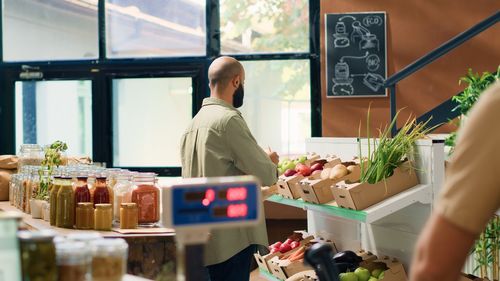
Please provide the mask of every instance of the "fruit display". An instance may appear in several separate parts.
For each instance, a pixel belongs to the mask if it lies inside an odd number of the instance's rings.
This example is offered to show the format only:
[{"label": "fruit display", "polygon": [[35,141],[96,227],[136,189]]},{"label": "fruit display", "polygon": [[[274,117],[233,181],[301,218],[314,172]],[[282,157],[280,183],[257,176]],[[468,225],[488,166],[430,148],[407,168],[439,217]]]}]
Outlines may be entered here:
[{"label": "fruit display", "polygon": [[271,254],[278,252],[283,253],[285,253],[300,246],[300,241],[304,240],[303,238],[303,234],[299,233],[295,233],[290,236],[283,242],[279,241],[273,244],[268,247],[270,251]]}]

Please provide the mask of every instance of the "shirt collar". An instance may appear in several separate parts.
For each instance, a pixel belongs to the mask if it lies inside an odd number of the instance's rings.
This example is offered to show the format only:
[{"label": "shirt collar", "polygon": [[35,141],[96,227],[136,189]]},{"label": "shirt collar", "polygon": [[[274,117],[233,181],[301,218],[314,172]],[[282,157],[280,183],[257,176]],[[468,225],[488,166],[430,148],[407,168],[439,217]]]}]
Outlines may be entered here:
[{"label": "shirt collar", "polygon": [[225,107],[231,110],[235,111],[241,115],[241,112],[233,106],[225,101],[224,100],[212,97],[208,97],[203,100],[202,107],[212,105],[217,105]]}]

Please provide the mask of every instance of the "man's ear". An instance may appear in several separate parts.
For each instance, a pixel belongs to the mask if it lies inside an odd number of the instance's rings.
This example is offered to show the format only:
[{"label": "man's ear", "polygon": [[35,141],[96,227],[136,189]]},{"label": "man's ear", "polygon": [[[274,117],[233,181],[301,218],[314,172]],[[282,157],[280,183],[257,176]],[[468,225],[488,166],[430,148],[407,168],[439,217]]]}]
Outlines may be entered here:
[{"label": "man's ear", "polygon": [[239,75],[236,75],[232,80],[232,82],[231,80],[233,86],[236,88],[238,88],[241,82],[240,80],[241,80]]}]

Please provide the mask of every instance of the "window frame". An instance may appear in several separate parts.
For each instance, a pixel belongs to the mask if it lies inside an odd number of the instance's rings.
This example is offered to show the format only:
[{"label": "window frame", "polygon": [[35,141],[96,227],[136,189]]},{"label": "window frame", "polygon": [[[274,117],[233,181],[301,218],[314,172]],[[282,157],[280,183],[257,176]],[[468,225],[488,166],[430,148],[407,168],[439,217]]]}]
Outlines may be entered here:
[{"label": "window frame", "polygon": [[[98,38],[99,54],[98,59],[90,60],[84,60],[16,62],[3,62],[3,44],[0,44],[0,130],[2,134],[0,140],[0,154],[16,154],[15,139],[15,81],[71,80],[92,80],[92,134],[93,160],[97,162],[104,162],[111,168],[113,164],[112,103],[112,79],[125,78],[191,77],[193,90],[192,112],[194,116],[201,107],[202,100],[209,95],[207,71],[211,62],[221,54],[220,27],[220,0],[206,0],[206,56],[138,58],[106,58],[106,43],[105,0],[98,0]],[[231,54],[234,58],[243,61],[294,60],[309,60],[310,64],[311,137],[320,137],[322,133],[321,102],[320,47],[320,2],[316,0],[309,0],[309,52],[283,53]],[[181,176],[181,167],[120,167],[138,171],[151,171],[163,176]],[[30,69],[44,73],[42,79],[20,79],[19,75],[27,65]],[[3,32],[3,16],[2,5],[0,5],[0,39]]]}]

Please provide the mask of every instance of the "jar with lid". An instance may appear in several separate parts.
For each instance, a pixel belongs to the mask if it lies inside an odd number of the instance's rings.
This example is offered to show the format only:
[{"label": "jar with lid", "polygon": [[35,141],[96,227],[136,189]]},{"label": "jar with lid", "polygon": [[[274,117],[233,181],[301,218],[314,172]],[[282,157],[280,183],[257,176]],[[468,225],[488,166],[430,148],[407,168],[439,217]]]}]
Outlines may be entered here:
[{"label": "jar with lid", "polygon": [[21,251],[21,263],[23,280],[52,281],[57,281],[56,250],[53,241],[55,234],[50,231],[40,231],[36,232],[26,231],[22,231],[17,234],[20,241]]},{"label": "jar with lid", "polygon": [[75,222],[75,228],[78,229],[93,229],[94,227],[94,208],[92,203],[90,202],[79,202],[77,205],[76,209]]},{"label": "jar with lid", "polygon": [[133,229],[137,228],[138,222],[138,211],[136,203],[121,203],[120,214],[120,228],[123,229]]},{"label": "jar with lid", "polygon": [[18,170],[21,170],[22,167],[26,165],[37,166],[41,165],[42,161],[44,158],[44,152],[41,146],[37,144],[22,144],[19,151],[18,156]]},{"label": "jar with lid", "polygon": [[69,241],[56,244],[56,261],[58,272],[58,280],[61,281],[69,280],[74,281],[90,281],[91,276],[90,257],[91,253],[83,242],[77,242]]},{"label": "jar with lid", "polygon": [[75,216],[74,193],[72,186],[71,177],[63,176],[60,181],[60,188],[57,194],[56,219],[56,226],[60,227],[69,228],[73,228],[75,220],[74,217]]},{"label": "jar with lid", "polygon": [[159,203],[160,191],[156,184],[156,173],[139,173],[134,175],[133,182],[133,188],[131,196],[131,201],[137,204],[138,212],[138,219],[139,225],[144,226],[152,226],[156,224],[160,220]]},{"label": "jar with lid", "polygon": [[94,225],[95,225],[94,229],[97,230],[106,231],[110,231],[112,227],[112,208],[111,204],[96,204],[95,207],[96,207],[94,213]]},{"label": "jar with lid", "polygon": [[91,242],[92,256],[92,281],[120,281],[125,274],[128,252],[128,245],[124,239],[117,238],[115,239],[102,239]]},{"label": "jar with lid", "polygon": [[122,203],[131,203],[132,183],[130,177],[130,173],[126,172],[117,175],[117,182],[114,187],[114,220],[118,223],[120,220],[120,208]]},{"label": "jar with lid", "polygon": [[56,226],[57,203],[57,198],[58,192],[61,186],[61,177],[59,176],[55,176],[52,183],[52,186],[51,190],[49,194],[50,214],[50,225],[52,226]]},{"label": "jar with lid", "polygon": [[75,193],[75,206],[78,206],[78,203],[83,202],[91,202],[90,193],[87,182],[87,177],[86,173],[81,171],[82,172],[77,173],[76,177],[76,181],[73,182],[73,189]]},{"label": "jar with lid", "polygon": [[106,177],[101,174],[97,174],[96,177],[95,185],[93,195],[93,201],[94,205],[97,204],[110,204],[110,196],[109,191],[107,187],[106,181]]}]

